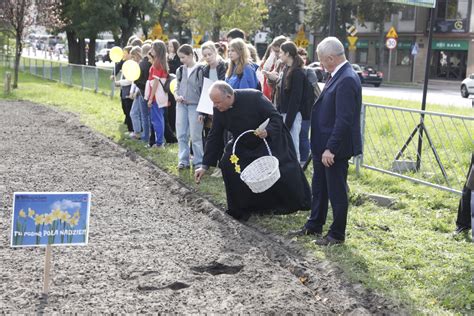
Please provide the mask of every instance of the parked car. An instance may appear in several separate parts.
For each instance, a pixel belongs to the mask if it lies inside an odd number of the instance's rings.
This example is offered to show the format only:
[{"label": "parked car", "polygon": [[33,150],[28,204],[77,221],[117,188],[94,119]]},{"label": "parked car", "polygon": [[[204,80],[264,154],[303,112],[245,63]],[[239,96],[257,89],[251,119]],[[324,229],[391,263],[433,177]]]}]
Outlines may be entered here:
[{"label": "parked car", "polygon": [[100,61],[104,62],[108,61],[111,62],[111,61],[109,53],[110,53],[110,49],[106,48],[103,49],[102,48],[96,56],[96,62]]},{"label": "parked car", "polygon": [[461,89],[461,96],[464,98],[468,98],[470,94],[474,94],[474,74],[471,74],[471,75],[462,81],[460,91]]},{"label": "parked car", "polygon": [[320,64],[321,63],[317,61],[308,65],[308,68],[310,68],[314,70],[317,76],[318,80],[318,82],[323,82],[325,81],[327,77],[327,73]]},{"label": "parked car", "polygon": [[361,81],[361,83],[366,84],[372,84],[376,87],[380,86],[383,80],[383,73],[370,66],[354,64],[352,64],[352,66],[354,70],[358,75]]}]

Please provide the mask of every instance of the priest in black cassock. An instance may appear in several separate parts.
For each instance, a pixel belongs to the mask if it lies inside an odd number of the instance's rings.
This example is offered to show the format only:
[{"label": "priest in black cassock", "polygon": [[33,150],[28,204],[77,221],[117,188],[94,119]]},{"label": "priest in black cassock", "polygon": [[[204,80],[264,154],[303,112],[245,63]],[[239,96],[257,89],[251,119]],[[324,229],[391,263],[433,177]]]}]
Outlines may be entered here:
[{"label": "priest in black cassock", "polygon": [[[221,169],[226,190],[228,208],[227,213],[237,219],[247,220],[252,213],[272,212],[278,214],[284,214],[311,209],[311,193],[309,185],[299,164],[290,134],[280,115],[269,100],[259,91],[251,89],[233,90],[230,85],[222,81],[216,81],[209,90],[211,100],[214,104],[213,124],[207,139],[203,161],[203,165],[195,171],[195,179],[198,184],[209,166],[215,166],[218,160]],[[239,159],[238,163],[243,171],[252,161],[269,154],[262,139],[265,138],[268,143],[273,155],[278,158],[281,177],[273,186],[263,193],[253,193],[249,188],[240,178],[240,174],[236,172],[235,166],[230,160],[234,141],[244,131],[257,129],[268,117],[270,119],[266,128],[259,130],[255,133],[249,133],[240,138],[236,148],[236,155]],[[224,148],[223,135],[226,129],[232,134],[232,139]]]}]

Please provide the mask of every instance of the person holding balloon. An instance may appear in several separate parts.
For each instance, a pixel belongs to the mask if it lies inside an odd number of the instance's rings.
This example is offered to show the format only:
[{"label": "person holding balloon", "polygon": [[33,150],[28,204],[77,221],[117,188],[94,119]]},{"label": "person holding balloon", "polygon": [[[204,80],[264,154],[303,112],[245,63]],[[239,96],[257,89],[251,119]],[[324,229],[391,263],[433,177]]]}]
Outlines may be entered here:
[{"label": "person holding balloon", "polygon": [[123,71],[119,80],[115,81],[116,86],[120,86],[121,88],[120,93],[122,109],[125,116],[124,122],[126,125],[129,133],[133,133],[133,126],[132,121],[130,116],[130,112],[132,107],[133,100],[129,98],[130,91],[132,82],[124,77],[123,66],[125,62],[131,59],[130,52],[132,48],[131,46],[126,46],[123,50],[122,56],[123,56],[121,60],[115,65],[115,74],[121,71]]},{"label": "person holding balloon", "polygon": [[168,106],[168,95],[164,90],[164,84],[168,76],[168,66],[166,53],[167,49],[165,43],[160,40],[155,40],[152,45],[152,48],[149,55],[152,57],[152,66],[150,67],[148,80],[151,88],[149,94],[147,95],[148,103],[148,107],[150,110],[151,121],[155,135],[155,143],[153,146],[160,148],[164,148],[164,130],[165,126],[164,117],[164,107]]}]

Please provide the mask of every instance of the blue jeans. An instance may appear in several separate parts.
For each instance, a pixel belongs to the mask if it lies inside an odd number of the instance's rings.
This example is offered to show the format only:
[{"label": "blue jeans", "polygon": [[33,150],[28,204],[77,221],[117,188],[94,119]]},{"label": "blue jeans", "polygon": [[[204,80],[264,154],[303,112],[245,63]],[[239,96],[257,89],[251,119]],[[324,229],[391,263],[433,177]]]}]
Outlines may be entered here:
[{"label": "blue jeans", "polygon": [[164,141],[164,108],[159,108],[156,102],[156,101],[152,103],[151,112],[151,122],[153,126],[155,133],[155,144],[159,146],[163,145]]},{"label": "blue jeans", "polygon": [[[291,138],[292,136],[293,143],[297,157],[299,163],[300,158],[299,143],[300,143],[299,138],[300,133],[302,126],[302,117],[300,112],[298,112],[296,116],[291,129],[290,132]],[[283,121],[285,121],[286,117],[286,113],[282,113]]]},{"label": "blue jeans", "polygon": [[132,121],[133,128],[135,133],[143,132],[141,139],[144,141],[148,142],[150,135],[150,111],[147,105],[147,101],[143,99],[142,95],[138,94],[133,103],[132,108],[130,114]]},{"label": "blue jeans", "polygon": [[309,120],[303,120],[302,122],[300,135],[299,136],[299,140],[300,162],[306,162],[308,159],[310,151],[309,128],[310,130],[311,121]]},{"label": "blue jeans", "polygon": [[198,120],[197,105],[185,105],[177,102],[176,109],[176,133],[178,141],[178,163],[186,166],[190,166],[190,160],[189,139],[191,137],[193,153],[193,166],[199,166],[202,164],[203,154],[203,146],[202,135],[203,125]]}]

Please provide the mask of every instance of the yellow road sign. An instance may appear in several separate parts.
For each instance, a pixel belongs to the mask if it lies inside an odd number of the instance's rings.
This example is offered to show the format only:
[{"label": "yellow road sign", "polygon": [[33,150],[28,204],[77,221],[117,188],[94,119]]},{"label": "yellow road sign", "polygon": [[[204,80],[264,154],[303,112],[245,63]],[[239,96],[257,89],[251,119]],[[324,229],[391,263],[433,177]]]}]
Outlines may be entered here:
[{"label": "yellow road sign", "polygon": [[195,48],[199,48],[200,46],[199,42],[200,43],[203,37],[203,35],[197,34],[199,35],[194,35],[192,36],[193,40],[193,47]]},{"label": "yellow road sign", "polygon": [[309,42],[308,39],[304,38],[301,39],[297,38],[296,37],[295,42],[296,46],[306,48],[309,46]]},{"label": "yellow road sign", "polygon": [[397,39],[398,37],[398,35],[394,27],[391,27],[386,36],[388,38],[393,38]]},{"label": "yellow road sign", "polygon": [[346,29],[347,33],[351,35],[353,38],[357,33],[358,32],[355,26],[353,25],[350,26],[350,27]]},{"label": "yellow road sign", "polygon": [[349,36],[348,35],[347,40],[349,43],[349,49],[354,50],[356,49],[355,42],[356,44],[358,39],[360,39],[356,36]]}]

